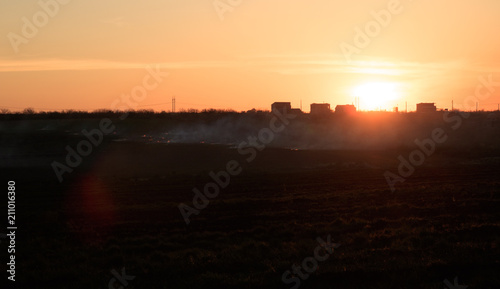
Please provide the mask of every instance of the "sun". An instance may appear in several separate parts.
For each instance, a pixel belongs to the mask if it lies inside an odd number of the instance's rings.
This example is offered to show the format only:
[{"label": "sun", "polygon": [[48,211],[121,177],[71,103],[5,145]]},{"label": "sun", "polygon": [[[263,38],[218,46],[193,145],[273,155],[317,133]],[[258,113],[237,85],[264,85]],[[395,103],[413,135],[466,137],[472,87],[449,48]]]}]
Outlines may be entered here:
[{"label": "sun", "polygon": [[396,100],[400,99],[401,95],[398,84],[394,82],[367,82],[357,86],[353,88],[352,93],[353,96],[359,98],[359,109],[364,110],[381,110],[387,109],[389,110],[396,105]]}]

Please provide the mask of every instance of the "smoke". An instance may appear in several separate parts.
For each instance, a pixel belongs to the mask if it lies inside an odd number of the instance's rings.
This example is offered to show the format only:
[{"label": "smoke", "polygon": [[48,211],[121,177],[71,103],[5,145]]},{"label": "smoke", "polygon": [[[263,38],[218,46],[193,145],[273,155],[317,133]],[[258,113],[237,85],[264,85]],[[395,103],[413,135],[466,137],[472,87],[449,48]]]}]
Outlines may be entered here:
[{"label": "smoke", "polygon": [[[431,114],[374,112],[345,116],[334,114],[323,116],[304,114],[297,115],[283,131],[276,133],[273,141],[266,146],[271,147],[310,150],[386,150],[404,148],[414,148],[416,139],[431,138],[433,129],[442,128],[446,133],[449,139],[441,146],[453,148],[483,148],[496,149],[500,148],[500,130],[499,113],[472,113],[468,119],[462,118],[459,129],[453,129],[458,123],[447,120],[442,113]],[[177,114],[166,117],[130,118],[123,121],[113,121],[117,128],[109,137],[117,141],[127,141],[170,144],[218,144],[230,146],[236,146],[252,137],[256,137],[262,128],[268,128],[272,113],[254,113]],[[5,122],[0,122],[0,130],[4,136],[20,138],[24,135],[56,133],[60,135],[81,136],[82,129],[91,129],[99,126],[99,119],[73,119],[71,120],[28,120]]]},{"label": "smoke", "polygon": [[[299,115],[291,121],[282,132],[276,133],[274,141],[267,146],[272,147],[311,150],[383,150],[405,148],[412,148],[416,139],[432,138],[432,131],[436,128],[441,128],[447,133],[449,140],[442,146],[446,147],[467,148],[476,147],[499,148],[500,140],[500,124],[489,115],[483,114],[477,114],[468,119],[463,119],[463,124],[459,129],[453,130],[454,123],[445,121],[442,113],[424,115],[420,114],[409,114],[379,113],[373,112],[347,116],[332,115],[321,117],[315,117],[307,114]],[[268,127],[271,114],[263,115],[231,114],[207,121],[202,118],[187,122],[174,122],[142,136],[143,141],[162,143],[190,143],[220,144],[234,146],[246,141],[251,137],[257,136],[260,129]]]}]

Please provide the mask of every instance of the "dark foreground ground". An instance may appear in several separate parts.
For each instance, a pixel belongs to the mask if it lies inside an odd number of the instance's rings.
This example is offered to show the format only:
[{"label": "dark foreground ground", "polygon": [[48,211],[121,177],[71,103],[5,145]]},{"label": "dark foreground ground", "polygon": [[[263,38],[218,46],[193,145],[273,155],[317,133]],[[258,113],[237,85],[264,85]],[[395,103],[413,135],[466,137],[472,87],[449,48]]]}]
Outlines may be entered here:
[{"label": "dark foreground ground", "polygon": [[[397,172],[399,154],[407,157],[411,150],[350,151],[346,150],[297,150],[266,148],[250,163],[231,147],[211,145],[155,144],[108,140],[60,183],[49,165],[54,160],[64,161],[64,145],[76,143],[76,139],[53,138],[39,135],[40,148],[22,155],[13,153],[3,160],[0,172],[6,190],[8,180],[16,181],[16,211],[17,215],[16,262],[16,288],[292,288],[296,283],[283,284],[282,274],[314,255],[318,237],[326,241],[329,234],[334,243],[340,244],[325,261],[320,261],[308,278],[301,281],[300,288],[450,288],[444,280],[473,288],[500,288],[500,151],[493,149],[440,149],[392,192],[383,176],[386,170]],[[230,184],[197,215],[191,215],[189,226],[184,222],[178,207],[180,203],[193,206],[193,188],[201,189],[210,181],[209,172],[223,170],[231,159],[243,165],[241,174],[231,178]],[[113,273],[123,269],[133,279],[120,283]],[[7,263],[7,243],[2,238],[0,259]]]}]

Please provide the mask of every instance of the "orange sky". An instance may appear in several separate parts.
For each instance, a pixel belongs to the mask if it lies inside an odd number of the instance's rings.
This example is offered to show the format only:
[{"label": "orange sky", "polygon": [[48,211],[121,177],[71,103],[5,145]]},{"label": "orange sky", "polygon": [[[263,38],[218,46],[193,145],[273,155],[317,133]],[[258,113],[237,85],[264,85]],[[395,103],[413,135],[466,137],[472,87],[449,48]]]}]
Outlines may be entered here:
[{"label": "orange sky", "polygon": [[[333,105],[353,103],[356,92],[365,91],[360,102],[361,109],[389,109],[397,104],[402,110],[407,100],[411,111],[417,102],[436,102],[439,108],[451,108],[452,98],[458,108],[467,96],[473,95],[481,77],[500,83],[500,39],[497,32],[500,27],[500,0],[455,1],[403,0],[352,1],[252,0],[196,0],[149,0],[141,1],[119,0],[42,0],[46,5],[45,9],[36,1],[0,1],[1,20],[0,35],[4,35],[0,43],[0,108],[18,110],[28,107],[44,110],[112,108],[112,103],[139,87],[148,73],[145,68],[158,66],[169,75],[156,88],[147,91],[147,96],[134,104],[134,108],[148,108],[170,111],[171,96],[176,95],[177,109],[230,108],[237,110],[268,109],[273,101],[289,101],[297,108],[301,99],[306,112],[312,102],[328,102]],[[500,84],[487,96],[479,101],[480,109],[496,109],[500,99]],[[391,99],[384,87],[393,87],[396,91]],[[345,47],[352,48],[349,62],[346,58]],[[368,33],[364,43],[359,32]]]}]

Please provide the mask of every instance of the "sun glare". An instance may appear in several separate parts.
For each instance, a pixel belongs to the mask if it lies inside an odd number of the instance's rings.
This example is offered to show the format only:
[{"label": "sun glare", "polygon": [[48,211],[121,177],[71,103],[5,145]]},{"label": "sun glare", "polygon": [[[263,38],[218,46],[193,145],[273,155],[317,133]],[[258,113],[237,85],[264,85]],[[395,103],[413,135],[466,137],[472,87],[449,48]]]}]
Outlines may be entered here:
[{"label": "sun glare", "polygon": [[382,110],[387,109],[389,110],[396,105],[396,100],[398,100],[401,96],[400,92],[398,88],[398,84],[393,82],[368,82],[359,85],[353,88],[352,92],[353,96],[359,98],[359,106],[361,110]]}]

